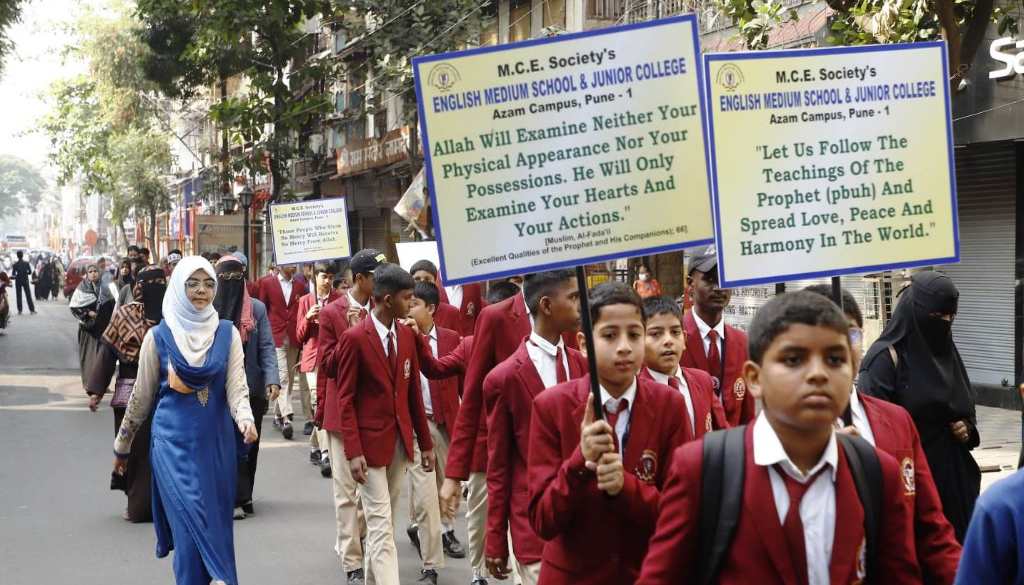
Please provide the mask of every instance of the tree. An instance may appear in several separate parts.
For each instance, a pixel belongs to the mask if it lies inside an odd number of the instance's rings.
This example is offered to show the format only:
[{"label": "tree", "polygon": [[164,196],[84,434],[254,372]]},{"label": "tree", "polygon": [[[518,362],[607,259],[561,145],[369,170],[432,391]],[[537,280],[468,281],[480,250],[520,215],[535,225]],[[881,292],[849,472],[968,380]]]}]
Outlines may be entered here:
[{"label": "tree", "polygon": [[0,70],[3,70],[3,63],[6,57],[13,48],[13,44],[8,35],[10,28],[20,20],[22,9],[26,3],[26,0],[2,0],[0,3]]},{"label": "tree", "polygon": [[[950,83],[954,90],[958,90],[961,82],[965,78],[985,36],[988,25],[996,18],[1000,23],[1000,32],[1007,30],[1015,32],[1019,18],[1018,10],[994,9],[994,0],[823,0],[833,12],[830,43],[838,45],[857,45],[946,39],[948,46],[948,57],[951,75]],[[797,11],[784,9],[783,0],[711,0],[710,11],[713,15],[729,17],[737,27],[746,47],[757,50],[767,48],[771,31],[784,22],[796,20]]]},{"label": "tree", "polygon": [[112,210],[115,214],[125,213],[130,209],[144,213],[149,222],[147,232],[151,249],[156,249],[156,218],[159,213],[170,210],[171,204],[167,178],[171,172],[173,161],[169,145],[169,137],[153,129],[132,128],[114,136],[110,144],[111,175],[119,197],[114,198]]},{"label": "tree", "polygon": [[47,187],[47,182],[35,167],[20,158],[6,155],[0,155],[0,216],[17,216],[23,210],[39,203]]},{"label": "tree", "polygon": [[[301,30],[304,22],[322,15],[334,15],[334,8],[329,0],[195,0],[187,3],[174,0],[137,0],[137,14],[144,24],[142,35],[153,55],[145,69],[151,79],[158,82],[168,95],[193,96],[201,87],[219,85],[221,89],[220,101],[211,108],[211,117],[228,131],[236,153],[231,162],[234,171],[247,170],[250,175],[263,174],[268,167],[272,179],[273,199],[279,199],[286,193],[288,177],[287,168],[296,153],[294,136],[312,121],[330,109],[330,101],[323,95],[322,84],[335,76],[332,60],[324,60],[293,70],[289,67],[304,56],[312,38]],[[228,98],[225,94],[226,78],[243,76],[246,89],[241,95]]]}]

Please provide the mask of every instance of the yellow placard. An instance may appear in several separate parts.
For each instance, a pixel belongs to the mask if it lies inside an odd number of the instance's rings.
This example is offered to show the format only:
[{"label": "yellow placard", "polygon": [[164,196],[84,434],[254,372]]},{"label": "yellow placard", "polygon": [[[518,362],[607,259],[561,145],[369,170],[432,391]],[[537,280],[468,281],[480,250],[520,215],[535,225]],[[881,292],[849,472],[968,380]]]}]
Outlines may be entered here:
[{"label": "yellow placard", "polygon": [[945,43],[932,43],[708,55],[705,62],[712,139],[719,274],[723,286],[736,286],[954,262],[959,259],[952,135]]},{"label": "yellow placard", "polygon": [[445,283],[458,283],[676,249],[709,241],[713,238],[696,19],[688,16],[416,59],[414,65],[429,186]]},{"label": "yellow placard", "polygon": [[290,203],[275,204],[270,207],[275,261],[277,265],[286,265],[331,260],[350,257],[351,253],[345,198],[330,198]]}]

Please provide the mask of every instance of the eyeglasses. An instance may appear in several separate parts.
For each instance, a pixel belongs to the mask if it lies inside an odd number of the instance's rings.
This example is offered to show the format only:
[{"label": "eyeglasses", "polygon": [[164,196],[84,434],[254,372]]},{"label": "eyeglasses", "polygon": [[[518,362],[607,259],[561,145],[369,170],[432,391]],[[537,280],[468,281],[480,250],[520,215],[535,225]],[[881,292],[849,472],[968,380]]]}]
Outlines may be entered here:
[{"label": "eyeglasses", "polygon": [[213,290],[217,287],[215,281],[211,279],[200,280],[192,279],[186,279],[185,285],[187,290],[195,291],[204,288],[208,290]]},{"label": "eyeglasses", "polygon": [[244,280],[245,276],[243,272],[229,272],[227,273],[222,273],[218,275],[218,279],[226,282],[240,280]]}]

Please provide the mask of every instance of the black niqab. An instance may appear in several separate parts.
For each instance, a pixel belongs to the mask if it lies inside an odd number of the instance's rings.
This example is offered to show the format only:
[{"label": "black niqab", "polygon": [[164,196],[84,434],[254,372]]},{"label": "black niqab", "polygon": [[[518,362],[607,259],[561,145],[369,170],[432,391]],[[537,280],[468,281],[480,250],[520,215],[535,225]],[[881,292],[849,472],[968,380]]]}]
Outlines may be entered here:
[{"label": "black niqab", "polygon": [[158,266],[150,266],[143,270],[137,275],[140,292],[139,299],[144,306],[145,317],[148,321],[157,322],[162,321],[162,309],[163,299],[166,289],[166,277],[163,269]]},{"label": "black niqab", "polygon": [[[225,280],[219,279],[217,291],[214,301],[214,306],[220,318],[238,324],[240,320],[243,307],[243,295],[245,284],[245,279],[233,280]],[[243,272],[245,268],[239,261],[219,261],[215,267],[216,273],[219,277],[222,273]]]},{"label": "black niqab", "polygon": [[908,372],[901,403],[916,420],[927,419],[949,422],[966,418],[973,419],[975,412],[968,375],[953,340],[950,322],[931,315],[952,314],[957,313],[959,292],[949,277],[941,273],[929,271],[914,274],[909,288],[905,290],[890,320],[878,340],[871,346],[864,359],[861,371],[863,376],[874,360],[891,346],[895,349],[899,362],[898,369]]}]

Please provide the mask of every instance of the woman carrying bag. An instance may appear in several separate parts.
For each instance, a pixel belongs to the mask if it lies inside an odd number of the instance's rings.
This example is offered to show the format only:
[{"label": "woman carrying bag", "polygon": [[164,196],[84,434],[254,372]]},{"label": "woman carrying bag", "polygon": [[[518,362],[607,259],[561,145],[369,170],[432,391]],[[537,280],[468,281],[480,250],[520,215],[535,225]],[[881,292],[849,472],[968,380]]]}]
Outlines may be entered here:
[{"label": "woman carrying bag", "polygon": [[232,517],[237,477],[237,463],[244,447],[238,444],[239,432],[247,445],[258,439],[249,402],[241,337],[230,321],[221,321],[212,303],[216,295],[217,281],[213,266],[203,258],[194,256],[183,259],[171,276],[163,302],[163,322],[147,332],[141,348],[135,385],[114,446],[114,472],[123,474],[134,437],[152,410],[150,459],[152,464],[153,516],[157,540],[156,555],[161,559],[174,549],[174,572],[177,585],[237,585]]}]

